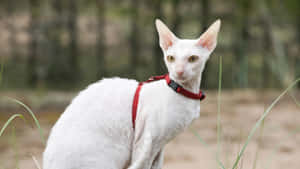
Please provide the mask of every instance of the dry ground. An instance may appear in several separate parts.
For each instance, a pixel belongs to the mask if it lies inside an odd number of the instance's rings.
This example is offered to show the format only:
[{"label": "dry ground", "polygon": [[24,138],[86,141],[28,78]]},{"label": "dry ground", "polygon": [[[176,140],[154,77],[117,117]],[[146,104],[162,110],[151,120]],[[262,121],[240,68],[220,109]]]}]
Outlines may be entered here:
[{"label": "dry ground", "polygon": [[[261,141],[258,139],[259,131],[257,131],[256,135],[247,148],[242,159],[242,168],[247,169],[252,169],[255,158],[255,154],[258,148],[257,169],[284,169],[282,168],[296,169],[300,169],[300,134],[293,134],[293,131],[300,127],[300,118],[298,118],[300,110],[290,97],[286,96],[273,110],[266,120]],[[216,161],[217,139],[216,131],[217,117],[217,93],[209,90],[207,99],[202,103],[201,112],[201,118],[195,121],[191,128],[187,130],[166,146],[164,169],[214,169],[218,168]],[[221,116],[222,132],[221,159],[227,169],[233,166],[234,159],[245,141],[251,129],[264,110],[279,93],[277,92],[255,91],[226,91],[222,93],[222,112]],[[44,148],[36,128],[25,124],[18,119],[15,124],[16,130],[16,149],[14,149],[13,139],[10,133],[11,129],[7,130],[6,134],[0,138],[0,169],[11,169],[16,168],[16,152],[19,157],[19,169],[35,169],[34,163],[31,156],[35,156],[41,164],[42,154]],[[49,106],[32,108],[36,113],[47,136],[51,127],[54,123],[65,105],[61,105],[54,109]],[[0,125],[2,126],[8,117],[7,112],[14,113],[18,112],[23,113],[21,108],[18,109],[8,108],[4,110],[3,105],[0,108]],[[203,145],[192,133],[192,129],[197,131],[208,145]],[[21,99],[29,104],[33,103],[25,99],[26,95],[22,95]],[[73,95],[66,96],[66,100],[70,99]]]}]

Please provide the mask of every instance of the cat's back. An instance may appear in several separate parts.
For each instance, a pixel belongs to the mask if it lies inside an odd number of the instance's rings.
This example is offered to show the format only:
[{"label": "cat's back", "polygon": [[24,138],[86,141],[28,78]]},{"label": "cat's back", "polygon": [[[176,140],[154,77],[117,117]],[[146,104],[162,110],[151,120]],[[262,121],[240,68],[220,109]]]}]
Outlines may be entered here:
[{"label": "cat's back", "polygon": [[[67,108],[57,123],[59,124],[60,120],[69,119],[70,121],[69,126],[72,121],[73,126],[77,124],[75,123],[82,121],[89,120],[85,122],[90,124],[88,128],[90,129],[93,122],[99,127],[106,127],[113,126],[114,122],[119,122],[120,118],[124,118],[123,121],[131,120],[131,108],[134,95],[138,82],[134,80],[120,78],[116,77],[104,79],[90,85],[76,96],[71,103]],[[84,124],[80,124],[81,127]]]},{"label": "cat's back", "polygon": [[[124,153],[128,155],[132,141],[133,133],[131,111],[132,103],[134,95],[138,82],[133,80],[118,78],[111,78],[109,79],[104,79],[90,85],[76,96],[59,119],[51,131],[44,154],[44,164],[46,169],[54,167],[47,167],[47,165],[53,165],[57,159],[66,160],[80,152],[80,157],[72,157],[72,159],[76,159],[83,162],[85,157],[90,159],[99,158],[105,154],[104,151],[109,146],[113,145],[117,154],[123,151]],[[89,152],[94,152],[93,157],[89,156]],[[114,151],[111,149],[111,156]],[[107,155],[103,159],[110,157]],[[97,162],[97,159],[93,159]]]},{"label": "cat's back", "polygon": [[83,109],[83,111],[90,110],[94,110],[104,112],[111,112],[115,110],[124,110],[124,108],[131,108],[132,101],[138,82],[134,80],[127,79],[116,77],[104,79],[90,85],[84,90],[80,92],[76,98],[74,98],[69,108],[79,110]]}]

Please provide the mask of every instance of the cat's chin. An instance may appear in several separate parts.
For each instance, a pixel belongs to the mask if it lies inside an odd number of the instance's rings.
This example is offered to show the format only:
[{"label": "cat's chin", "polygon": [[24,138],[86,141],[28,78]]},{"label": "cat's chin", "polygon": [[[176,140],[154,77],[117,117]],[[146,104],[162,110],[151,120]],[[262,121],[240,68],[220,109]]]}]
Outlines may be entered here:
[{"label": "cat's chin", "polygon": [[188,82],[190,80],[187,78],[175,78],[174,80],[179,83],[182,84],[184,84]]},{"label": "cat's chin", "polygon": [[174,78],[173,80],[180,84],[181,86],[185,87],[189,87],[193,86],[193,80],[190,78]]},{"label": "cat's chin", "polygon": [[191,79],[187,77],[183,77],[173,76],[173,80],[181,85],[185,85],[185,84],[189,83],[189,82]]}]

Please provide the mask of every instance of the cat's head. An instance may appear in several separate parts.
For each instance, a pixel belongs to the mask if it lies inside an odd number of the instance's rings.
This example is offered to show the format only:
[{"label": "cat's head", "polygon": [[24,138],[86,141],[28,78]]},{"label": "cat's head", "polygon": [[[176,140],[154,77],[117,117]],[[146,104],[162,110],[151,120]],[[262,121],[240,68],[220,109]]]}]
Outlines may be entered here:
[{"label": "cat's head", "polygon": [[198,39],[180,39],[173,34],[167,27],[163,22],[158,19],[156,21],[156,26],[159,36],[160,46],[163,52],[164,56],[164,60],[170,75],[174,80],[183,83],[201,78],[202,73],[206,62],[211,54],[215,48],[217,43],[217,38],[221,23],[219,19],[211,25]]}]

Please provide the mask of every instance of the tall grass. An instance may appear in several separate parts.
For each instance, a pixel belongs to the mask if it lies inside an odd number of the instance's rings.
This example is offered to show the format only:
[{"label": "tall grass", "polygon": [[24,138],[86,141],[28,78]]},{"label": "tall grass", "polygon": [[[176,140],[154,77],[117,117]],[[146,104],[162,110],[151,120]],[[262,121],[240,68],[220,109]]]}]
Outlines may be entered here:
[{"label": "tall grass", "polygon": [[11,139],[11,144],[13,148],[13,150],[15,153],[15,164],[16,164],[15,168],[18,169],[19,169],[19,153],[16,140],[17,140],[16,137],[16,135],[15,126],[12,126]]},{"label": "tall grass", "polygon": [[296,80],[279,95],[265,111],[258,121],[256,123],[250,132],[246,141],[240,152],[237,157],[233,166],[232,169],[234,169],[236,168],[238,163],[239,163],[240,159],[242,156],[244,152],[252,138],[258,128],[262,125],[264,120],[273,108],[284,95],[297,84],[300,80],[300,78]]},{"label": "tall grass", "polygon": [[7,120],[3,126],[0,131],[0,138],[4,132],[11,122],[18,117],[19,118],[20,118],[26,122],[26,121],[23,115],[21,114],[15,114],[13,115]]},{"label": "tall grass", "polygon": [[293,100],[295,104],[299,107],[300,107],[300,104],[296,98],[292,93],[289,93],[289,94]]},{"label": "tall grass", "polygon": [[35,157],[36,156],[31,155],[32,159],[33,160],[35,165],[37,169],[41,169],[40,165]]},{"label": "tall grass", "polygon": [[46,144],[46,141],[44,137],[43,131],[38,120],[32,110],[26,105],[20,101],[16,99],[12,98],[7,97],[9,98],[8,99],[20,105],[27,110],[27,111],[31,116],[35,123],[35,124],[39,131],[39,135],[44,145]]},{"label": "tall grass", "polygon": [[[19,169],[19,162],[18,153],[18,149],[16,145],[16,139],[15,128],[13,125],[11,134],[12,140],[12,146],[14,150],[15,154],[16,168]],[[0,138],[8,126],[12,121],[18,117],[22,119],[26,122],[24,116],[20,114],[15,114],[13,115],[7,120],[2,128],[1,127],[0,134]]]},{"label": "tall grass", "polygon": [[[45,146],[46,141],[43,134],[43,131],[38,120],[32,110],[26,105],[20,101],[16,99],[7,97],[7,99],[8,99],[17,104],[18,104],[24,108],[30,114],[36,125],[39,131],[40,138]],[[18,169],[19,169],[19,155],[18,151],[16,135],[15,127],[16,126],[12,125],[11,138],[12,138],[11,142],[15,153],[15,161],[16,165],[15,168]],[[22,114],[13,114],[13,115],[9,117],[9,118],[4,124],[0,130],[0,137],[2,136],[4,132],[8,127],[16,118],[18,118],[22,119],[26,124],[27,122],[25,118]],[[0,86],[3,79],[4,65],[3,61],[1,59],[0,68]],[[32,157],[33,161],[34,161],[35,165],[38,169],[42,169],[41,168],[36,159],[33,155]]]},{"label": "tall grass", "polygon": [[258,139],[258,143],[257,148],[256,150],[253,164],[252,169],[256,169],[257,165],[258,158],[259,154],[259,151],[261,147],[263,135],[265,120],[263,120],[261,125],[259,134]]},{"label": "tall grass", "polygon": [[[221,147],[221,98],[222,80],[222,56],[220,56],[219,61],[219,74],[218,81],[219,79],[218,90],[218,98],[217,115],[217,147],[218,145],[216,156],[216,161],[219,167],[223,169],[225,169],[225,167],[223,163],[222,163],[220,159]],[[192,129],[192,131],[193,133],[202,144],[207,147],[208,146],[207,144],[196,131]]]},{"label": "tall grass", "polygon": [[[13,98],[7,97],[7,98],[13,102],[18,104],[20,105],[27,110],[27,111],[31,116],[35,123],[35,124],[37,127],[38,128],[40,137],[44,145],[45,145],[46,141],[43,134],[43,131],[38,120],[32,110],[26,105],[20,101]],[[0,137],[3,131],[4,131],[14,118],[19,117],[23,119],[25,121],[26,121],[23,115],[19,114],[15,114],[10,117],[10,118],[5,124],[1,130],[0,135]]]},{"label": "tall grass", "polygon": [[[259,139],[261,141],[263,133],[264,125],[264,121],[265,119],[269,114],[273,108],[285,94],[287,94],[300,80],[300,78],[293,82],[275,99],[267,108],[263,113],[259,119],[255,124],[249,134],[239,153],[238,153],[236,158],[232,167],[232,169],[236,169],[248,145],[252,139],[258,128],[260,128],[260,132]],[[222,82],[222,57],[220,57],[219,68],[219,78],[218,76],[219,83],[218,88],[217,117],[217,145],[216,160],[217,164],[220,168],[225,169],[224,165],[223,164],[220,160],[221,148],[221,132],[222,134],[221,127],[221,104]],[[192,130],[193,133],[202,144],[207,147],[207,144],[195,130]],[[258,148],[255,154],[255,159],[252,168],[255,169],[257,164],[257,160],[259,151],[259,145],[258,144]],[[293,94],[289,93],[292,98],[296,104],[300,107],[300,103],[297,100]]]},{"label": "tall grass", "polygon": [[[20,101],[12,98],[8,98],[12,101],[20,105],[27,110],[27,111],[31,116],[35,123],[39,131],[40,138],[42,141],[45,146],[45,144],[46,142],[43,133],[43,131],[38,120],[31,109],[26,105]],[[12,122],[14,119],[18,118],[22,119],[26,124],[27,122],[23,115],[21,114],[14,114],[7,120],[3,126],[0,131],[0,138],[4,132]],[[18,153],[18,149],[16,145],[16,139],[15,139],[13,140],[12,141],[12,145],[14,149],[15,154],[16,168],[17,169],[19,169],[19,162]],[[32,156],[32,158],[37,169],[40,169],[40,166],[34,156]],[[12,134],[11,132],[12,138],[16,138],[15,130],[15,126],[12,126]]]}]

